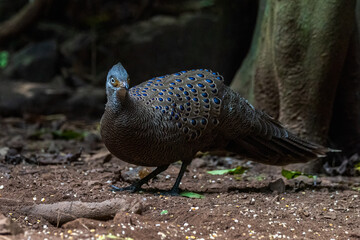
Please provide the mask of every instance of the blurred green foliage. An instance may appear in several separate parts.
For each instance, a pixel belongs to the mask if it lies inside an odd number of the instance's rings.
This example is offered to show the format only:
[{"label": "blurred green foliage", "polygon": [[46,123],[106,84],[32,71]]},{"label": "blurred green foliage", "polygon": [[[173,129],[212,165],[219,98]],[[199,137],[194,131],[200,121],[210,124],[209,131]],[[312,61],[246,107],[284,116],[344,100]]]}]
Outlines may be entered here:
[{"label": "blurred green foliage", "polygon": [[2,68],[2,69],[6,67],[8,64],[9,55],[8,51],[0,51],[0,68]]}]

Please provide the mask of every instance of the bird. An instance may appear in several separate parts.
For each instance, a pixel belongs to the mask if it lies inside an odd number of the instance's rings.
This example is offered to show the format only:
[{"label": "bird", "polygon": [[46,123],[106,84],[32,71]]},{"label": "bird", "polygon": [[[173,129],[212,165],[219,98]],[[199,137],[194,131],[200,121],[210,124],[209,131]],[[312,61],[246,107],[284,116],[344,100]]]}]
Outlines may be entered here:
[{"label": "bird", "polygon": [[100,134],[107,149],[114,155],[124,161],[132,164],[157,168],[145,177],[129,186],[121,188],[114,186],[111,190],[136,192],[142,190],[142,186],[167,169],[169,165],[180,160],[182,165],[173,187],[166,193],[170,195],[176,195],[180,193],[179,185],[186,169],[198,151],[204,152],[218,150],[225,150],[254,161],[272,165],[285,165],[293,163],[304,163],[315,158],[324,157],[330,149],[308,141],[299,137],[284,127],[281,123],[262,111],[257,109],[238,93],[234,91],[228,86],[224,84],[224,78],[217,72],[207,69],[195,69],[183,71],[152,78],[136,86],[130,88],[130,77],[120,62],[111,67],[107,75],[106,85],[107,102],[105,106],[105,110],[100,122]]}]

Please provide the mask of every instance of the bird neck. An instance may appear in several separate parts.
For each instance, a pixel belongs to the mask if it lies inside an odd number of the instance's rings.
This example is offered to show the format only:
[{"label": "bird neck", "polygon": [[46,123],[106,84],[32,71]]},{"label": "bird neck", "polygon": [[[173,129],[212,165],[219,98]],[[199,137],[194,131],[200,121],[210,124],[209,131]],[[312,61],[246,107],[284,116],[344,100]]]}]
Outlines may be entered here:
[{"label": "bird neck", "polygon": [[115,114],[119,114],[121,112],[128,114],[137,107],[136,106],[135,102],[134,104],[134,99],[131,98],[126,89],[119,89],[118,91],[114,91],[114,92],[108,95],[107,100],[106,106],[106,110],[111,112]]}]

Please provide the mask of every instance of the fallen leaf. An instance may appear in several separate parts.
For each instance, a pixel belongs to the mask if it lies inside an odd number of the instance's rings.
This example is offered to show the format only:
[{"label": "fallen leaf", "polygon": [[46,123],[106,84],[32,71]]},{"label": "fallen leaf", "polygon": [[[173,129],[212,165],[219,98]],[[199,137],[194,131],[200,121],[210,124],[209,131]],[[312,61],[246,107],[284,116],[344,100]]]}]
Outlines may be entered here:
[{"label": "fallen leaf", "polygon": [[233,174],[243,174],[247,169],[248,171],[248,168],[240,166],[237,167],[232,169],[217,170],[209,171],[206,172],[212,175],[216,175]]},{"label": "fallen leaf", "polygon": [[303,173],[299,171],[291,171],[284,169],[282,169],[282,176],[284,176],[287,180],[296,178],[300,176],[305,176],[309,178],[314,178],[314,176],[312,175]]},{"label": "fallen leaf", "polygon": [[203,195],[192,192],[184,191],[186,192],[182,192],[181,191],[180,196],[191,198],[195,198],[202,199],[205,197]]}]

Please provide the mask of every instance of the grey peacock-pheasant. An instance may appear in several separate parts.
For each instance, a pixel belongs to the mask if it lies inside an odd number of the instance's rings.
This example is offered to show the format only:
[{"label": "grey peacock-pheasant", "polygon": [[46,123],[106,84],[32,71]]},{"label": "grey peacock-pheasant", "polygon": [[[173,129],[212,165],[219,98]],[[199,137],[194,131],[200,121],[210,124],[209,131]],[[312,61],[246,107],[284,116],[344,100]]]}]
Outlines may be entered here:
[{"label": "grey peacock-pheasant", "polygon": [[298,137],[286,129],[277,121],[265,113],[256,109],[237,93],[224,84],[222,75],[207,69],[190,70],[153,78],[129,89],[129,75],[119,62],[108,71],[106,84],[107,102],[101,121],[101,136],[108,150],[117,157],[124,161],[137,165],[158,167],[144,178],[130,186],[123,188],[114,187],[114,190],[125,190],[136,191],[140,190],[142,185],[166,169],[171,163],[181,160],[182,166],[175,183],[169,193],[176,195],[179,190],[179,184],[187,166],[198,151],[205,151],[222,149],[233,152],[258,162],[274,165],[284,165],[292,163],[306,162],[312,159],[325,156],[329,149],[302,139]]}]

